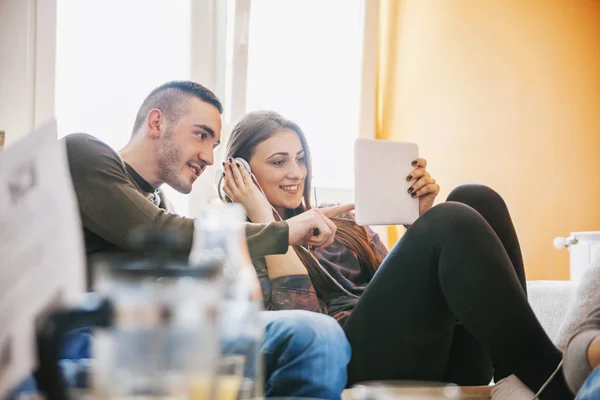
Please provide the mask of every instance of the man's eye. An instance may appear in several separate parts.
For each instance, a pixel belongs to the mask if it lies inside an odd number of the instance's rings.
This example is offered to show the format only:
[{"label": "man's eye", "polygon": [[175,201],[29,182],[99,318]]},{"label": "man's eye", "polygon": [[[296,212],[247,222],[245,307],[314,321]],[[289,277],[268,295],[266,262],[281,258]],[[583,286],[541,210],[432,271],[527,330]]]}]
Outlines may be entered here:
[{"label": "man's eye", "polygon": [[195,134],[197,135],[199,139],[204,140],[206,138],[207,134],[202,132],[197,133]]}]

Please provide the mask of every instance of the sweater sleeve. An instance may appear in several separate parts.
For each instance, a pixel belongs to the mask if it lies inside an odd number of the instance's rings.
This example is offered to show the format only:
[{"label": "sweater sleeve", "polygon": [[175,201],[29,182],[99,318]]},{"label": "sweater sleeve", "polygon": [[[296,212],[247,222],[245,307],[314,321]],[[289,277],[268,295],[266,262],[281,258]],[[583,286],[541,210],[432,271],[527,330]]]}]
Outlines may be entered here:
[{"label": "sweater sleeve", "polygon": [[259,257],[263,257],[267,255],[284,254],[287,252],[289,243],[289,228],[287,222],[282,221],[265,224],[246,223],[246,235],[251,258]]},{"label": "sweater sleeve", "polygon": [[[83,225],[92,232],[118,247],[127,250],[131,249],[128,237],[131,230],[140,227],[167,228],[181,230],[184,250],[188,252],[191,248],[194,225],[193,219],[183,217],[160,208],[144,197],[129,179],[124,165],[118,154],[106,144],[90,135],[84,134],[74,134],[65,138],[70,170],[80,210]],[[268,224],[248,224],[246,231],[249,249],[252,257],[286,253],[288,243],[288,225],[284,222]]]},{"label": "sweater sleeve", "polygon": [[564,359],[564,370],[566,381],[573,392],[576,393],[592,371],[588,359],[588,349],[591,343],[596,337],[600,336],[600,295],[595,301],[595,306],[590,313],[587,318],[569,339],[565,352]]}]

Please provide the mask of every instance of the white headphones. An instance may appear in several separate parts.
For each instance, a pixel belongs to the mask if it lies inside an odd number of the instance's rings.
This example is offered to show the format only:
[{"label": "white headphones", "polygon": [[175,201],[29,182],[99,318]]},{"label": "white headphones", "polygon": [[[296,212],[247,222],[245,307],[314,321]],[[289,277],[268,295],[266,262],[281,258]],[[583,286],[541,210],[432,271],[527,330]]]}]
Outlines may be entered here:
[{"label": "white headphones", "polygon": [[[326,275],[333,281],[336,286],[349,296],[357,299],[360,297],[346,290],[321,264],[313,254],[311,251],[302,246],[298,246],[306,252]],[[221,201],[225,201],[225,197],[222,191],[222,186],[225,175],[222,167],[217,167],[215,172],[214,181],[215,188]],[[249,164],[244,158],[237,157],[234,160],[242,164],[250,174],[253,180],[261,192],[266,196],[263,190],[258,183],[257,179],[252,172]],[[274,207],[271,207],[281,222],[283,219],[275,209]]]},{"label": "white headphones", "polygon": [[[224,198],[225,197],[222,192],[222,185],[225,175],[224,171],[222,167],[217,167],[215,171],[214,182],[215,189],[221,201],[225,201]],[[236,157],[235,160],[242,164],[245,168],[250,174],[252,178],[256,181],[256,179],[251,170],[249,163],[244,159],[240,157]],[[261,190],[262,192],[262,187]]]}]

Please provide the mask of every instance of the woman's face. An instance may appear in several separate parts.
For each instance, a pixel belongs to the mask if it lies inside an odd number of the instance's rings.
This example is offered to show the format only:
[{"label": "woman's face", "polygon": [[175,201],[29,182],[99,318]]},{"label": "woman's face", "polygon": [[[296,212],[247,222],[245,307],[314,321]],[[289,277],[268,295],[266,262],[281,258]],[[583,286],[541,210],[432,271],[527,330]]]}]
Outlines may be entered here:
[{"label": "woman's face", "polygon": [[301,142],[296,132],[288,129],[282,129],[269,138],[258,145],[252,157],[249,161],[252,171],[270,203],[280,214],[286,209],[294,209],[301,205],[307,171],[304,150]]}]

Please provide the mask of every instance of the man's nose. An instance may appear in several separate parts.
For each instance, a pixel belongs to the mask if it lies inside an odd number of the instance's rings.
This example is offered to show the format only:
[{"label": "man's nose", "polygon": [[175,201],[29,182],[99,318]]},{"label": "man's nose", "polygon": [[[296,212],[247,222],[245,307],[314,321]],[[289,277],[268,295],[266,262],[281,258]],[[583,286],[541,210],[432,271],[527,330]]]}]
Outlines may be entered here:
[{"label": "man's nose", "polygon": [[198,155],[199,160],[207,165],[213,165],[214,161],[214,149],[211,147],[210,149],[203,151],[201,151]]}]

